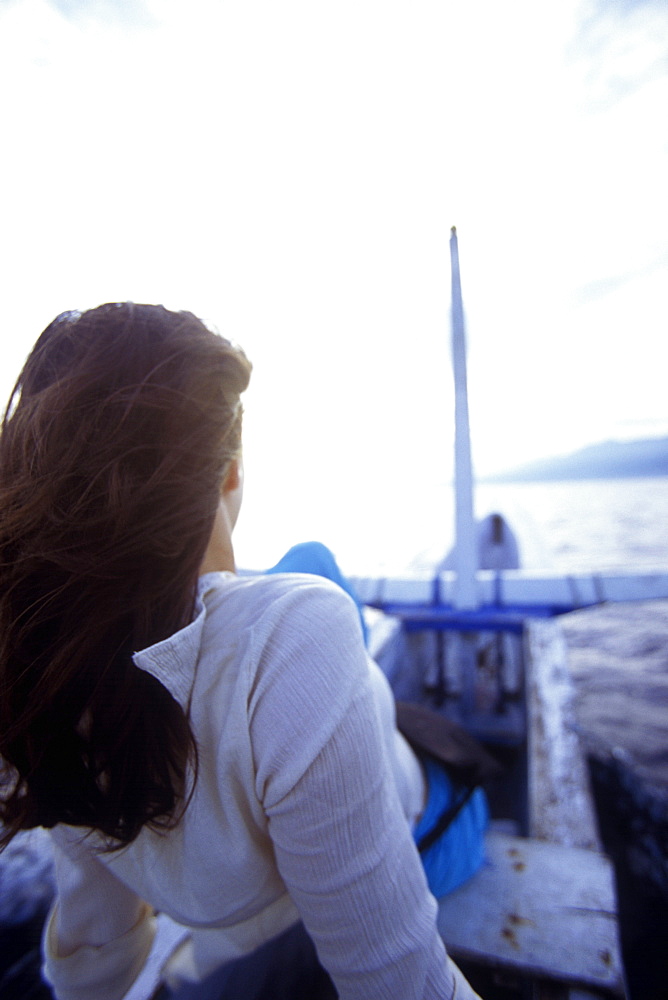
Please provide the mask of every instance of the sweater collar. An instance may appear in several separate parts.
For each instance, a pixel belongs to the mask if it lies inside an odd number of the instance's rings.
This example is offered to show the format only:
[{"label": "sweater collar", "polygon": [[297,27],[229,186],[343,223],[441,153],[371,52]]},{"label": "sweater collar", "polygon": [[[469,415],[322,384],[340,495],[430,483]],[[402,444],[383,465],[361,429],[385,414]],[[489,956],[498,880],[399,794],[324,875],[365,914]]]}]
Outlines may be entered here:
[{"label": "sweater collar", "polygon": [[213,572],[199,578],[198,582],[193,619],[189,624],[166,639],[133,654],[133,660],[136,666],[155,677],[170,693],[186,713],[188,711],[206,615],[206,595],[222,577],[232,574]]}]

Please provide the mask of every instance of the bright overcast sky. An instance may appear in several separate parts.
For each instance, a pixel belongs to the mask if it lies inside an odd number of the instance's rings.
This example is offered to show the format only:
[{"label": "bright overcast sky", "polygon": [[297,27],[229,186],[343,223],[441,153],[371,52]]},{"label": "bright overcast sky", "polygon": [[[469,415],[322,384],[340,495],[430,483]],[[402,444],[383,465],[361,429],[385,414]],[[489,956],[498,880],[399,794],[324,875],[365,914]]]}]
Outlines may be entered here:
[{"label": "bright overcast sky", "polygon": [[0,35],[3,324],[1,386],[3,398],[40,329],[58,312],[117,299],[156,301],[197,313],[245,348],[256,368],[246,403],[247,471],[256,493],[351,514],[356,493],[377,498],[450,475],[453,398],[448,349],[449,227],[457,224],[468,331],[474,463],[481,474],[606,438],[668,434],[667,226],[668,10],[664,2],[621,0],[482,0],[478,3],[419,0],[144,0],[0,0]]}]

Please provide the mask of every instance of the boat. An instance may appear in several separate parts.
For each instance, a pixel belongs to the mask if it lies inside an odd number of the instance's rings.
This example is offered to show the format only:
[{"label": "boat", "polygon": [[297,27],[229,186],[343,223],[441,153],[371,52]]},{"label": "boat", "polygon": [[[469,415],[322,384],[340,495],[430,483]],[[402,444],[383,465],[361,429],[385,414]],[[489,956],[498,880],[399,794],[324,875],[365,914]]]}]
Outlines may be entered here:
[{"label": "boat", "polygon": [[[557,619],[544,613],[523,615],[517,608],[494,603],[461,611],[440,597],[454,582],[449,574],[431,581],[432,598],[425,602],[414,597],[424,590],[425,579],[353,580],[364,601],[380,613],[370,633],[370,651],[387,676],[398,700],[425,705],[467,729],[502,766],[502,774],[487,789],[492,821],[486,839],[486,859],[481,871],[439,903],[439,928],[449,952],[485,1000],[531,998],[551,1000],[589,1000],[627,996],[621,950],[613,864],[602,852],[586,765],[575,723],[573,693],[564,638]],[[495,514],[498,537],[508,534],[509,526]],[[489,572],[482,571],[481,593],[490,585]],[[494,571],[493,578],[502,585],[505,571]]]},{"label": "boat", "polygon": [[465,339],[457,235],[453,227],[450,240],[452,275],[452,349],[455,386],[455,544],[446,558],[433,569],[386,578],[357,577],[351,581],[362,603],[376,612],[369,650],[389,679],[397,700],[424,705],[463,727],[502,765],[502,775],[487,789],[492,819],[486,841],[486,860],[479,872],[439,903],[439,928],[448,950],[485,1000],[586,1000],[627,997],[613,865],[602,850],[586,763],[575,723],[574,696],[558,615],[607,602],[668,597],[668,574],[665,569],[644,573],[584,573],[566,575],[521,569],[516,535],[500,513],[491,513],[478,523],[473,516],[473,483],[468,412]]}]

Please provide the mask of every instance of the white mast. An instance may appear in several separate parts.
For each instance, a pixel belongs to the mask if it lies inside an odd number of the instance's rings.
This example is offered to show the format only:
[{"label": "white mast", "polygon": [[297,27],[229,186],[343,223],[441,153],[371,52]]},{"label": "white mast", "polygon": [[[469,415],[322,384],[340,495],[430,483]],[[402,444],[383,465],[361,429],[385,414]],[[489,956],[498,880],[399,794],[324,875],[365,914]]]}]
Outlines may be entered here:
[{"label": "white mast", "polygon": [[450,240],[452,287],[451,313],[453,366],[455,389],[455,568],[457,576],[454,595],[454,606],[459,609],[475,609],[478,605],[476,578],[477,564],[477,537],[473,506],[473,484],[467,388],[466,351],[464,320],[460,278],[458,246],[456,229],[453,225]]}]

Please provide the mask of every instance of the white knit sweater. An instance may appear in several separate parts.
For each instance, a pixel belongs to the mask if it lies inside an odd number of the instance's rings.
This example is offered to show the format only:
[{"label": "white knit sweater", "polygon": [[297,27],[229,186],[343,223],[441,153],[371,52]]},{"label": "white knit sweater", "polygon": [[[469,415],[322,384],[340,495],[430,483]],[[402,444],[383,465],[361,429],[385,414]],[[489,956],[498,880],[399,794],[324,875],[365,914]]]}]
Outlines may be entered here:
[{"label": "white knit sweater", "polygon": [[83,830],[61,826],[53,831],[57,860],[58,899],[45,936],[45,973],[60,1000],[119,1000],[135,979],[150,949],[157,910],[192,930],[187,960],[198,975],[253,949],[302,919],[343,1000],[446,1000],[476,996],[448,960],[436,928],[436,904],[429,892],[409,828],[422,806],[424,791],[420,765],[394,726],[392,697],[386,680],[364,651],[356,609],[340,588],[313,576],[283,575],[238,578],[230,573],[211,573],[201,579],[196,614],[191,624],[166,640],[134,655],[136,665],[161,681],[188,713],[199,749],[199,774],[191,802],[177,827],[164,836],[145,828],[130,846],[117,853],[97,854],[95,835],[82,840]]}]

